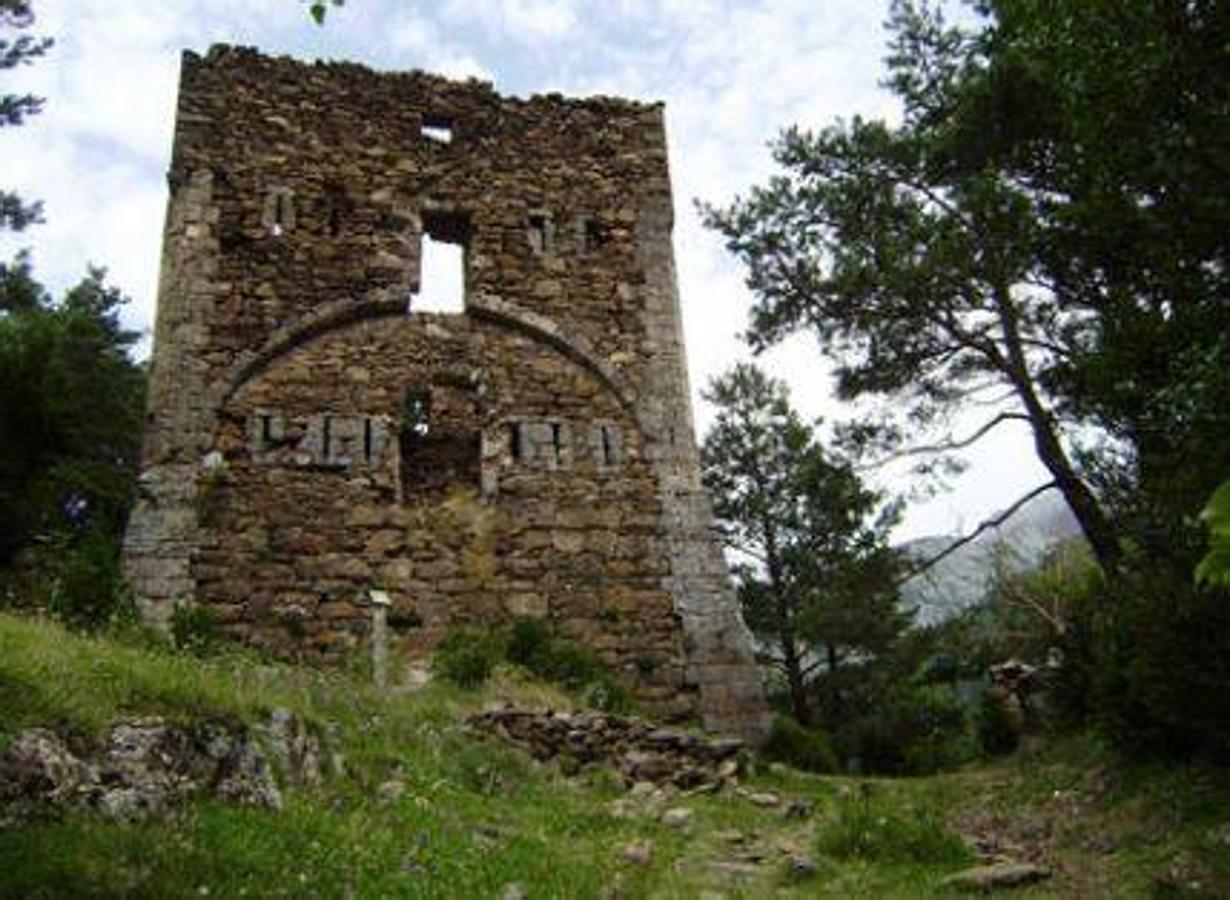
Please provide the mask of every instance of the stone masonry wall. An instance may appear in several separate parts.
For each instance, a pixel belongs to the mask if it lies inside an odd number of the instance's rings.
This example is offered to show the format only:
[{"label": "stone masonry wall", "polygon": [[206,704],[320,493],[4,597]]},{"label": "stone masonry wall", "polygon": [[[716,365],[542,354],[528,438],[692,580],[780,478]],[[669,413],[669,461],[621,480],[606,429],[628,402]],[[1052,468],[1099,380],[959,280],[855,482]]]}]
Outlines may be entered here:
[{"label": "stone masonry wall", "polygon": [[[502,98],[481,82],[456,83],[422,73],[377,73],[353,64],[308,64],[218,45],[204,57],[185,53],[171,172],[143,472],[126,543],[126,566],[148,617],[162,622],[179,603],[203,603],[233,636],[292,657],[330,659],[359,647],[370,628],[370,591],[389,594],[393,631],[408,652],[426,652],[448,626],[538,615],[597,650],[656,713],[755,738],[766,721],[761,686],[699,481],[671,247],[671,199],[661,107],[613,99]],[[421,246],[427,237],[462,247],[465,308],[452,314],[421,312]]]}]

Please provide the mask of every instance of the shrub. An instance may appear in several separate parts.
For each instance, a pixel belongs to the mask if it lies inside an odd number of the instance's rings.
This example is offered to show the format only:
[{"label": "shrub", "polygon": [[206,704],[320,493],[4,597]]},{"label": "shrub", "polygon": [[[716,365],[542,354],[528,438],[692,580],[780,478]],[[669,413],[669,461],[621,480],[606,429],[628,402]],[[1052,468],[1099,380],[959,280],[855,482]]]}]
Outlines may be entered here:
[{"label": "shrub", "polygon": [[436,648],[432,664],[435,675],[467,688],[478,687],[487,680],[495,664],[504,661],[520,666],[541,679],[558,684],[571,691],[579,693],[587,705],[609,712],[624,713],[632,711],[633,703],[630,695],[593,651],[560,638],[541,620],[519,617],[507,632],[482,632],[457,628],[449,632]]},{"label": "shrub", "polygon": [[57,550],[63,557],[50,562],[45,576],[50,586],[46,601],[47,610],[70,626],[92,630],[136,618],[135,604],[122,571],[118,541],[115,535],[100,526],[90,530],[72,545]]},{"label": "shrub", "polygon": [[561,685],[569,690],[583,692],[591,704],[612,712],[631,704],[627,693],[613,678],[605,665],[592,650],[561,638],[539,619],[519,618],[513,624],[507,640],[505,656],[509,662],[520,665],[538,677]]},{"label": "shrub", "polygon": [[513,623],[507,643],[506,656],[509,662],[522,666],[532,671],[537,671],[550,651],[553,639],[551,631],[543,620],[527,617],[519,617]]},{"label": "shrub", "polygon": [[454,628],[448,632],[435,649],[432,661],[432,672],[438,677],[454,683],[463,688],[472,689],[479,687],[489,678],[493,668],[503,655],[504,648],[498,635],[465,628]]},{"label": "shrub", "polygon": [[819,773],[832,773],[839,769],[837,757],[829,741],[822,733],[805,728],[794,720],[780,715],[775,720],[769,735],[762,749],[763,754],[769,759],[785,763],[801,770]]},{"label": "shrub", "polygon": [[948,689],[936,687],[903,687],[885,697],[877,708],[843,726],[835,735],[836,743],[842,757],[856,762],[861,771],[898,775],[931,773],[960,764],[970,758],[972,752],[964,710]]},{"label": "shrub", "polygon": [[206,607],[195,604],[178,605],[171,614],[170,633],[173,646],[178,650],[204,657],[217,652],[221,646],[222,640],[216,621]]},{"label": "shrub", "polygon": [[603,674],[586,686],[582,692],[582,697],[585,704],[605,712],[617,714],[627,714],[634,711],[634,703],[631,696],[626,689],[608,674]]},{"label": "shrub", "polygon": [[959,836],[949,831],[935,811],[926,807],[902,810],[876,799],[870,785],[863,783],[856,794],[843,800],[838,807],[836,818],[821,829],[818,838],[819,852],[841,859],[859,858],[886,863],[931,863],[960,864],[969,860],[970,852]]},{"label": "shrub", "polygon": [[975,716],[975,733],[978,746],[983,753],[990,756],[1006,754],[1016,749],[1019,736],[1012,720],[1005,698],[997,692],[987,690],[982,694]]},{"label": "shrub", "polygon": [[1124,586],[1095,621],[1088,661],[1088,709],[1094,723],[1113,744],[1126,752],[1179,758],[1198,752],[1222,759],[1230,759],[1230,672],[1230,592],[1223,589],[1200,589],[1176,577],[1153,573]]}]

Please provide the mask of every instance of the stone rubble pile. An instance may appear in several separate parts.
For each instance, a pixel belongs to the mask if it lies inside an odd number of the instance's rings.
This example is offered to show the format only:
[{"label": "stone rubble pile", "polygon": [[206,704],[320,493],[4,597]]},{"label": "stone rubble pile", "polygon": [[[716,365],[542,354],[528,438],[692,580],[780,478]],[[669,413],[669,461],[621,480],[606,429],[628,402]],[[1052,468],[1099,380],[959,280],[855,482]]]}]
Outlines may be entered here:
[{"label": "stone rubble pile", "polygon": [[677,730],[660,728],[643,719],[591,711],[568,713],[502,707],[485,711],[469,718],[470,725],[520,747],[541,761],[557,758],[573,766],[600,763],[611,764],[629,786],[640,783],[670,784],[682,789],[715,790],[734,779],[740,772],[743,741],[727,738],[712,738]]},{"label": "stone rubble pile", "polygon": [[277,776],[298,784],[314,784],[320,780],[320,741],[303,719],[285,710],[275,710],[264,722],[249,726],[220,717],[175,724],[157,716],[119,720],[96,738],[72,731],[37,728],[21,732],[0,757],[0,826],[56,816],[70,810],[93,811],[112,821],[133,821],[157,815],[190,797],[209,794],[232,803],[277,809],[283,804]]}]

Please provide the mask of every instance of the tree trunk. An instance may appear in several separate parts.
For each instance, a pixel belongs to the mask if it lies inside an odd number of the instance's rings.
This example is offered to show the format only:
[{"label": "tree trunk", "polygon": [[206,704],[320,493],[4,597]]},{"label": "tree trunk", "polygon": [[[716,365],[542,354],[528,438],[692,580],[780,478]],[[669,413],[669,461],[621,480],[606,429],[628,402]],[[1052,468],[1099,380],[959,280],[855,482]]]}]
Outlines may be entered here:
[{"label": "tree trunk", "polygon": [[761,524],[764,536],[766,562],[773,599],[778,634],[791,702],[792,713],[799,724],[806,727],[811,725],[811,710],[807,700],[805,678],[793,628],[788,592],[783,580],[777,544],[777,533],[773,522],[764,519]]},{"label": "tree trunk", "polygon": [[1038,457],[1051,475],[1078,522],[1100,565],[1109,576],[1117,572],[1121,555],[1115,530],[1090,490],[1077,473],[1055,431],[1053,420],[1035,391],[1021,342],[1015,309],[1007,287],[998,284],[993,291],[1008,358],[1002,360],[1005,371],[1024,407],[1029,420]]},{"label": "tree trunk", "polygon": [[808,727],[812,724],[810,706],[807,699],[805,682],[800,658],[792,636],[783,634],[782,644],[783,658],[791,700],[792,713],[799,724]]}]

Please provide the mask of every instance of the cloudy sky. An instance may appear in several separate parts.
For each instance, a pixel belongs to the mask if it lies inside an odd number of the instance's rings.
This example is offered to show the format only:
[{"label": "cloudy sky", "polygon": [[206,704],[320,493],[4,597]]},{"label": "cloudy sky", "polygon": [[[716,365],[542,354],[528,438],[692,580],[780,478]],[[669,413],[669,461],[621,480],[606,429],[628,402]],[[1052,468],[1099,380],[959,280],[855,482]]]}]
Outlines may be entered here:
[{"label": "cloudy sky", "polygon": [[[693,200],[723,203],[773,172],[767,142],[788,123],[820,126],[842,116],[894,117],[895,101],[879,87],[887,0],[590,0],[349,0],[317,28],[296,0],[34,0],[37,33],[55,37],[56,45],[44,61],[3,75],[0,91],[32,91],[48,99],[45,112],[21,128],[0,130],[0,183],[44,202],[47,222],[18,236],[0,234],[0,256],[30,246],[39,278],[57,291],[78,280],[88,262],[108,266],[112,280],[134,298],[128,314],[133,326],[151,328],[180,50],[205,51],[214,41],[257,46],[267,53],[360,61],[381,69],[420,69],[492,81],[501,94],[611,94],[666,103],[677,220],[675,242],[698,430],[702,433],[711,415],[698,396],[706,381],[748,353],[738,341],[750,302],[737,264],[698,222]],[[1023,434],[1006,431],[970,457],[971,468],[948,495],[910,508],[899,537],[966,530],[1044,479]],[[829,396],[825,365],[811,342],[800,336],[761,362],[792,385],[796,402],[807,414],[832,420],[849,416]],[[900,473],[887,472],[885,486],[903,489]]]}]

